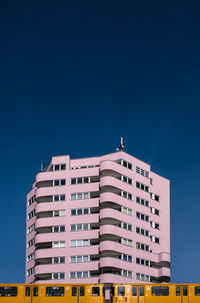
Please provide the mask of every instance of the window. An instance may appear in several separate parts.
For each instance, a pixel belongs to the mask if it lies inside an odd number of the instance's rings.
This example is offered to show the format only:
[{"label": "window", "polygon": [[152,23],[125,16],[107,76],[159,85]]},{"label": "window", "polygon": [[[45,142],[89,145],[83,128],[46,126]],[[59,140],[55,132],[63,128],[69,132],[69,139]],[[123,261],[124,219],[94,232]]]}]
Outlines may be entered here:
[{"label": "window", "polygon": [[6,286],[8,287],[0,287],[0,297],[13,297],[17,296],[18,292],[18,291],[17,287],[12,287]]},{"label": "window", "polygon": [[86,223],[82,224],[74,224],[69,227],[71,227],[70,230],[73,231],[79,231],[90,230],[90,224]]},{"label": "window", "polygon": [[132,296],[137,296],[137,287],[132,287]]},{"label": "window", "polygon": [[124,222],[121,223],[121,228],[131,231],[132,231],[132,225]]},{"label": "window", "polygon": [[121,270],[121,274],[123,277],[132,278],[132,272],[130,271],[125,270]]},{"label": "window", "polygon": [[86,215],[90,214],[90,208],[83,208],[81,209],[72,209],[71,211],[71,215]]},{"label": "window", "polygon": [[54,164],[56,165],[52,165],[53,172],[54,171],[66,170],[66,164]]},{"label": "window", "polygon": [[169,296],[169,287],[164,286],[160,286],[158,287],[152,287],[152,295],[155,296]]},{"label": "window", "polygon": [[136,273],[136,279],[139,280],[143,281],[150,282],[150,276],[148,275],[143,274],[139,273]]},{"label": "window", "polygon": [[[77,287],[72,287],[72,296],[77,296]],[[74,272],[73,274],[75,274]]]},{"label": "window", "polygon": [[123,175],[122,174],[121,179],[122,181],[130,185],[132,185],[132,179],[127,177]]},{"label": "window", "polygon": [[132,262],[132,256],[131,255],[123,254],[122,253],[121,258],[123,261]]},{"label": "window", "polygon": [[71,200],[75,200],[88,199],[90,198],[90,193],[88,192],[84,192],[86,193],[77,193],[71,194]]},{"label": "window", "polygon": [[188,290],[187,286],[184,286],[183,289],[183,296],[188,296]]},{"label": "window", "polygon": [[65,263],[65,257],[53,257],[52,260],[52,264],[61,264]]},{"label": "window", "polygon": [[64,179],[60,179],[58,180],[53,180],[53,186],[62,186],[66,184],[66,180]]},{"label": "window", "polygon": [[62,194],[63,195],[55,195],[53,196],[53,200],[54,202],[65,201],[66,200],[66,196]]},{"label": "window", "polygon": [[27,258],[27,262],[29,262],[35,258],[35,256],[33,252],[32,254],[28,255]]},{"label": "window", "polygon": [[128,193],[124,191],[121,191],[121,196],[127,199],[132,200],[132,194]]},{"label": "window", "polygon": [[62,273],[52,273],[52,278],[53,280],[56,279],[54,280],[60,279],[64,279],[65,277],[65,273],[61,272]]},{"label": "window", "polygon": [[32,205],[35,201],[35,195],[30,199],[28,201],[28,206]]},{"label": "window", "polygon": [[71,181],[71,185],[76,184],[81,184],[90,183],[90,177],[84,177],[80,178],[72,178]]},{"label": "window", "polygon": [[65,247],[65,241],[56,241],[52,242],[52,248],[61,248]]},{"label": "window", "polygon": [[136,216],[137,218],[145,221],[148,222],[150,221],[150,217],[149,216],[139,212],[136,212]]},{"label": "window", "polygon": [[33,267],[27,270],[27,276],[29,276],[33,274],[34,274],[34,267]]},{"label": "window", "polygon": [[38,296],[38,287],[34,287],[33,292],[33,296],[36,297]]},{"label": "window", "polygon": [[149,192],[149,187],[139,182],[136,182],[136,187],[146,192]]},{"label": "window", "polygon": [[70,243],[71,248],[72,247],[83,246],[89,246],[90,244],[90,240],[71,240]]},{"label": "window", "polygon": [[121,212],[132,216],[132,209],[128,208],[122,206],[121,208]]},{"label": "window", "polygon": [[151,200],[152,199],[156,201],[160,202],[160,197],[157,195],[153,193],[150,193]]},{"label": "window", "polygon": [[141,205],[148,207],[150,207],[150,202],[144,199],[137,196],[136,198],[136,202]]},{"label": "window", "polygon": [[150,236],[150,232],[148,230],[138,227],[136,227],[136,233],[137,233],[144,236],[149,237]]},{"label": "window", "polygon": [[[140,288],[140,296],[144,296],[144,287],[142,285]],[[149,276],[146,276],[147,280]],[[150,279],[149,280],[150,282]]]},{"label": "window", "polygon": [[146,177],[149,178],[149,172],[140,168],[141,167],[136,167],[136,172],[141,175]]},{"label": "window", "polygon": [[200,287],[198,286],[196,286],[195,289],[195,296],[200,296]]},{"label": "window", "polygon": [[99,291],[99,287],[92,287],[92,296],[99,296],[100,292]]},{"label": "window", "polygon": [[151,213],[159,216],[160,215],[160,211],[158,209],[151,207]]},{"label": "window", "polygon": [[117,288],[118,292],[118,296],[124,296],[125,294],[125,287],[120,286]]},{"label": "window", "polygon": [[124,160],[121,160],[121,165],[127,168],[132,170],[132,164]]},{"label": "window", "polygon": [[157,237],[151,235],[150,237],[152,242],[159,244],[160,244],[160,239]]},{"label": "window", "polygon": [[35,230],[35,224],[34,224],[29,227],[27,232],[28,234]]},{"label": "window", "polygon": [[66,216],[66,211],[64,210],[56,210],[54,211],[53,212],[53,217],[62,217]]},{"label": "window", "polygon": [[70,278],[88,278],[89,276],[89,272],[88,271],[84,271],[82,272],[70,272]]},{"label": "window", "polygon": [[29,248],[35,244],[35,240],[33,239],[31,239],[31,240],[27,242],[27,248]]},{"label": "window", "polygon": [[142,265],[145,266],[150,267],[150,261],[145,259],[137,258],[136,259],[136,264]]},{"label": "window", "polygon": [[127,238],[122,238],[121,240],[121,244],[127,245],[128,246],[132,246],[132,240],[126,239]]},{"label": "window", "polygon": [[84,296],[84,287],[82,287],[84,286],[80,287],[80,296]]},{"label": "window", "polygon": [[25,297],[30,297],[30,287],[26,287],[25,290]]},{"label": "window", "polygon": [[52,227],[52,231],[53,233],[58,232],[65,232],[65,226],[63,225],[59,226],[54,226]]},{"label": "window", "polygon": [[28,220],[29,220],[35,216],[35,210],[31,211],[28,215]]},{"label": "window", "polygon": [[136,242],[136,249],[145,250],[143,251],[148,251],[149,253],[150,249],[149,245],[144,244],[139,242]]},{"label": "window", "polygon": [[86,262],[90,261],[90,256],[88,255],[83,255],[81,256],[71,256],[70,258],[70,262],[73,263]]},{"label": "window", "polygon": [[159,230],[160,228],[160,224],[159,224],[155,222],[151,221],[150,224],[151,222],[151,227]]},{"label": "window", "polygon": [[64,296],[64,287],[57,287],[53,286],[55,287],[46,287],[46,296],[53,297],[60,296]]},{"label": "window", "polygon": [[180,287],[176,287],[176,296],[180,296]]}]

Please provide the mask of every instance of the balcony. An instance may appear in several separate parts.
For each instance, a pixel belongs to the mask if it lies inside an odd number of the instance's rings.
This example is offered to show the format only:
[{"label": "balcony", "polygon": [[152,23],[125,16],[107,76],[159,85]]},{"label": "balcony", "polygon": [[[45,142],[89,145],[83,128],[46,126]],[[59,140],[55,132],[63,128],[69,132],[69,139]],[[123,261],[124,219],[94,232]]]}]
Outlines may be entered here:
[{"label": "balcony", "polygon": [[132,178],[133,175],[131,170],[126,169],[125,167],[118,163],[109,160],[105,160],[101,162],[100,169],[102,175],[109,175],[114,177],[116,176],[123,175],[123,174],[130,178]]}]

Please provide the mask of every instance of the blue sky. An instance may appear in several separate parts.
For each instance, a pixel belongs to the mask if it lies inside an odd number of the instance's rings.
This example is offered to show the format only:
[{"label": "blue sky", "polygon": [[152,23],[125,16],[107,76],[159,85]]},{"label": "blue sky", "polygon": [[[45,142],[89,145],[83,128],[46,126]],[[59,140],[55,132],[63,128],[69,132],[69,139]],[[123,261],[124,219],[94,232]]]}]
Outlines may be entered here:
[{"label": "blue sky", "polygon": [[171,232],[172,282],[199,282],[200,220],[199,178],[200,164],[199,118],[200,108],[200,32],[199,5],[197,1],[102,1],[45,1],[5,1],[0,4],[0,112],[1,172],[0,176],[1,192],[1,210],[0,214],[1,246],[0,254],[1,260],[0,282],[24,282],[25,270],[25,212],[26,194],[30,189],[36,173],[40,170],[41,161],[47,164],[52,155],[70,154],[72,158],[92,156],[113,152],[119,144],[120,135],[124,136],[125,151],[151,164],[152,170],[170,179],[171,183]]}]

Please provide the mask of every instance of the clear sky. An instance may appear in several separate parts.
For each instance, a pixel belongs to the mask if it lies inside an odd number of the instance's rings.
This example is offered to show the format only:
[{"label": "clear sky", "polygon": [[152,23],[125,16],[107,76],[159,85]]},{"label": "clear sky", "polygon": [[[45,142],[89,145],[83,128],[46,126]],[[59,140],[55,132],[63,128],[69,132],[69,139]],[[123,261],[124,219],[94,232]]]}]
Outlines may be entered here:
[{"label": "clear sky", "polygon": [[116,1],[67,1],[8,1],[0,2],[0,144],[1,169],[0,178],[1,197],[0,226],[1,235],[0,248],[0,282],[24,282],[25,272],[25,215],[26,194],[29,190],[42,161],[46,165],[53,155],[70,154],[72,158],[94,156],[112,152],[118,147],[120,135],[124,136],[125,151],[151,164],[152,170],[170,179],[171,183],[171,234],[172,282],[199,282],[200,266],[199,258],[200,246],[200,200],[199,196],[200,180],[200,137],[200,20],[199,15],[200,5],[198,1],[154,1],[148,0]]}]

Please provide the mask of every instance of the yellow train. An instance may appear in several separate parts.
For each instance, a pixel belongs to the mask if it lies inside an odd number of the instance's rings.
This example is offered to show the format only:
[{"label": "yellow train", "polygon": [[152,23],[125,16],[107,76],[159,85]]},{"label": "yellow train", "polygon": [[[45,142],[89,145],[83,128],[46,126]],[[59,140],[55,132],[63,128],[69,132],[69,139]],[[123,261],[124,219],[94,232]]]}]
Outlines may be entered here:
[{"label": "yellow train", "polygon": [[64,284],[0,284],[0,303],[104,303],[105,301],[115,303],[200,303],[200,284],[111,284],[113,285],[93,284],[72,285]]}]

